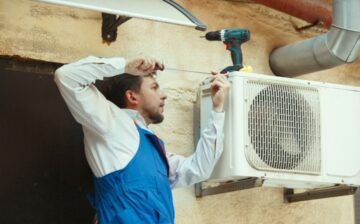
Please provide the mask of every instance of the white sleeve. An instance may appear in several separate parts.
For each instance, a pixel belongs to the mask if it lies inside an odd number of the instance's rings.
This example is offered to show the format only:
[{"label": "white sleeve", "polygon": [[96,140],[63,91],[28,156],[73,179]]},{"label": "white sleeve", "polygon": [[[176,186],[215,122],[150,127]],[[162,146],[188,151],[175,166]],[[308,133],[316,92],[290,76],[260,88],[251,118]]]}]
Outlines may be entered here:
[{"label": "white sleeve", "polygon": [[168,154],[168,159],[170,166],[170,183],[172,188],[187,186],[203,181],[209,178],[211,174],[216,163],[220,157],[223,150],[223,141],[224,137],[223,132],[225,113],[217,113],[212,110],[208,125],[202,132],[195,151],[191,156],[187,157],[182,156],[173,154]]},{"label": "white sleeve", "polygon": [[[96,80],[101,80],[105,77],[110,77],[124,73],[125,59],[119,57],[117,58],[99,58],[92,56],[86,58],[78,61],[77,62],[64,65],[55,71],[55,81],[64,99],[76,121],[78,122],[88,129],[100,135],[102,135],[111,130],[112,125],[114,125],[112,118],[114,117],[110,102],[106,100],[106,99],[94,85]],[[125,112],[118,110],[123,113],[125,118]]]}]

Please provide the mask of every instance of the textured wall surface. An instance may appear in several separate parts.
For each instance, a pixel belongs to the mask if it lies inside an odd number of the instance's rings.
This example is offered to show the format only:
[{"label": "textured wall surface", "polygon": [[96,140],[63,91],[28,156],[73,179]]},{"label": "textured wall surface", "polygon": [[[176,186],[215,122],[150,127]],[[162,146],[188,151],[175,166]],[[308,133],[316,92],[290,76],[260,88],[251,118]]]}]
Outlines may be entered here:
[{"label": "textured wall surface", "polygon": [[[51,5],[25,0],[0,0],[0,55],[12,55],[49,61],[66,63],[89,55],[134,57],[139,54],[147,54],[163,60],[165,66],[182,69],[202,71],[219,70],[231,63],[230,55],[221,42],[208,42],[200,38],[203,33],[190,28],[137,19],[132,19],[120,26],[117,41],[109,46],[101,42],[101,13]],[[174,189],[174,197],[176,212],[176,223],[184,224],[189,223],[210,224],[227,223],[264,224],[283,224],[287,223],[304,224],[352,224],[354,215],[351,196],[288,204],[283,203],[282,190],[274,188],[258,188],[206,197],[199,199],[195,199],[193,188]],[[272,75],[267,61],[272,48],[315,36],[325,31],[318,28],[312,28],[299,33],[293,28],[293,24],[301,26],[304,22],[256,4],[216,0],[181,0],[180,3],[208,25],[208,30],[215,30],[228,27],[246,27],[252,31],[251,41],[243,45],[244,63],[252,66],[255,72]],[[188,156],[193,150],[193,105],[198,85],[207,75],[169,71],[165,71],[159,74],[159,81],[168,96],[167,106],[165,110],[165,121],[154,128],[167,144],[167,150]],[[360,86],[360,63],[358,59],[355,63],[320,72],[304,75],[299,78],[349,85]]]}]

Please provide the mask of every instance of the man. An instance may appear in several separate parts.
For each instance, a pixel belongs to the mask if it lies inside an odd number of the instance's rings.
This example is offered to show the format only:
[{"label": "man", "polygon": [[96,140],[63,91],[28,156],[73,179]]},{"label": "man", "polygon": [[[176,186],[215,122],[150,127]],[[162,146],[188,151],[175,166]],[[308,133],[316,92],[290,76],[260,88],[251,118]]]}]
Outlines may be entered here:
[{"label": "man", "polygon": [[[152,58],[140,57],[127,61],[122,58],[99,58],[91,56],[76,62],[62,66],[55,73],[55,80],[63,97],[76,120],[82,125],[84,134],[85,154],[94,175],[95,194],[91,201],[97,212],[98,218],[100,224],[144,223],[148,224],[157,223],[174,223],[174,212],[171,188],[191,185],[208,178],[223,150],[223,129],[224,117],[223,106],[230,86],[224,75],[213,73],[212,77],[211,92],[213,107],[208,126],[203,131],[194,154],[187,158],[166,152],[162,141],[150,131],[148,125],[162,122],[166,96],[161,90],[153,74],[158,70],[163,70],[165,65]],[[115,81],[111,89],[107,100],[93,84],[96,80],[101,80],[106,77],[114,77]]]}]

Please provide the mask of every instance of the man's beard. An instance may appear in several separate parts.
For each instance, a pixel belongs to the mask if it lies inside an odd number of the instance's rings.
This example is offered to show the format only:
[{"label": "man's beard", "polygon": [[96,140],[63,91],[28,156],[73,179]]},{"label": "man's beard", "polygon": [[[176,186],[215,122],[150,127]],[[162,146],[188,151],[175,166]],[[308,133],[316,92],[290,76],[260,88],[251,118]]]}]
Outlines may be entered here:
[{"label": "man's beard", "polygon": [[150,121],[151,120],[153,124],[157,124],[161,123],[164,119],[164,118],[163,114],[159,113],[153,113],[155,114],[150,114],[149,117]]}]

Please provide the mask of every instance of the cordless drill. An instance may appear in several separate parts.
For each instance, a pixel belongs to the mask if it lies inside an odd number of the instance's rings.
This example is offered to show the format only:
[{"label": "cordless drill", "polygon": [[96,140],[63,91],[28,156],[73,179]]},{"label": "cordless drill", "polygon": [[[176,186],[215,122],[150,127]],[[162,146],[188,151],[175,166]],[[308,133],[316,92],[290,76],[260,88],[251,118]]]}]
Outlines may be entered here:
[{"label": "cordless drill", "polygon": [[213,40],[221,41],[226,45],[226,49],[231,51],[231,56],[233,64],[233,66],[229,66],[222,70],[221,73],[225,73],[233,71],[239,71],[242,67],[243,69],[242,59],[241,44],[249,40],[250,38],[250,31],[246,29],[234,28],[230,28],[232,29],[224,29],[217,31],[210,32],[206,33],[206,34],[205,38],[210,41],[215,41]]}]

